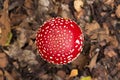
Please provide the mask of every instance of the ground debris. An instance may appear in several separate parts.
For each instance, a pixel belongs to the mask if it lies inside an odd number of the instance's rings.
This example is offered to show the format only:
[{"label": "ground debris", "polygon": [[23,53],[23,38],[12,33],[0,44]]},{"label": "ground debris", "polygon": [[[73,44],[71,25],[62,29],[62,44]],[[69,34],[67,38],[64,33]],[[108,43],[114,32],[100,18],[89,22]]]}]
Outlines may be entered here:
[{"label": "ground debris", "polygon": [[[0,80],[2,80],[5,75],[8,80],[120,80],[120,18],[120,1],[118,0],[14,0],[0,0]],[[54,17],[58,17],[69,18],[75,21],[82,28],[84,35],[85,42],[84,43],[84,47],[82,52],[81,55],[79,55],[77,59],[70,63],[65,65],[57,65],[51,64],[43,60],[37,51],[35,38],[37,29],[47,20]],[[10,45],[6,45],[6,43],[8,44]]]}]

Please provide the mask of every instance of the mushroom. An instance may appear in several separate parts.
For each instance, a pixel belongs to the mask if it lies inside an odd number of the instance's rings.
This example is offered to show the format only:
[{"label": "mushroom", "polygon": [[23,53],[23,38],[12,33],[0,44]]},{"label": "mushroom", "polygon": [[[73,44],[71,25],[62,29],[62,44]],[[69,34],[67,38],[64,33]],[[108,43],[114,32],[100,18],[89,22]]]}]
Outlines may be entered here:
[{"label": "mushroom", "polygon": [[82,50],[83,42],[84,41],[83,34],[81,29],[75,22],[70,19],[63,18],[57,17],[58,18],[53,18],[45,22],[39,29],[37,33],[36,39],[36,43],[38,51],[40,54],[40,55],[44,60],[54,64],[66,64],[71,62],[79,55]]}]

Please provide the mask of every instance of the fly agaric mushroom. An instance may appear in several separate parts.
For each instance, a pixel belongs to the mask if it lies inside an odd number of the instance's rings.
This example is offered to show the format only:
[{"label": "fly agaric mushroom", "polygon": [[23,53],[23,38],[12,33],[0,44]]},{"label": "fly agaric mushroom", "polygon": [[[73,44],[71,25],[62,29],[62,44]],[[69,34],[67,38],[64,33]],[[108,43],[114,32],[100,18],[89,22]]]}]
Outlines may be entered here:
[{"label": "fly agaric mushroom", "polygon": [[82,49],[83,43],[83,35],[81,30],[79,26],[73,21],[69,19],[66,19],[58,17],[57,18],[53,18],[44,23],[39,29],[37,33],[36,40],[36,44],[41,57],[45,60],[51,63],[58,64],[65,64],[69,63],[75,59],[80,53]]}]

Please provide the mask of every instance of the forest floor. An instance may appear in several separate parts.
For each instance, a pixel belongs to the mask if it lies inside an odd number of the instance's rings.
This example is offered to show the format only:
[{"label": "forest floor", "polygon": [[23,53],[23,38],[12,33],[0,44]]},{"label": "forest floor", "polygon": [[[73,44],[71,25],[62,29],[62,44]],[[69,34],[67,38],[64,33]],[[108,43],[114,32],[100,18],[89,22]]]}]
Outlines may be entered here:
[{"label": "forest floor", "polygon": [[[120,80],[120,0],[0,0],[0,80],[54,80]],[[65,65],[57,65],[51,64],[43,60],[37,51],[35,42],[36,32],[41,25],[47,20],[54,17],[58,17],[69,18],[73,20],[82,28],[84,36],[85,41],[84,42],[83,51],[77,59],[70,63]]]}]

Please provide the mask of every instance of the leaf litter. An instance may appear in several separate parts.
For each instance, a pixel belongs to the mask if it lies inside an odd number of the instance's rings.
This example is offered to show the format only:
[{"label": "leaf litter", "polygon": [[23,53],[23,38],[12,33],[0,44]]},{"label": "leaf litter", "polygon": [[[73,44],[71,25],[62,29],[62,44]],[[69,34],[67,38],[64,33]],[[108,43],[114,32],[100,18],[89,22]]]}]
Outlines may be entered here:
[{"label": "leaf litter", "polygon": [[[119,74],[120,68],[120,27],[119,29],[120,23],[119,19],[120,17],[120,1],[118,0],[63,0],[15,0],[17,1],[9,0],[1,0],[0,3],[0,56],[0,60],[4,61],[0,63],[0,76],[1,74],[0,79],[2,79],[6,77],[8,80],[119,80],[120,78],[120,72]],[[58,16],[66,18],[71,18],[71,19],[76,21],[79,26],[83,29],[84,37],[85,38],[84,47],[82,52],[77,59],[70,63],[65,65],[55,65],[48,63],[45,61],[40,57],[35,45],[35,40],[36,32],[40,25],[42,25],[44,21],[45,21],[53,17],[57,17]],[[8,55],[6,56],[2,57],[4,55]]]}]

